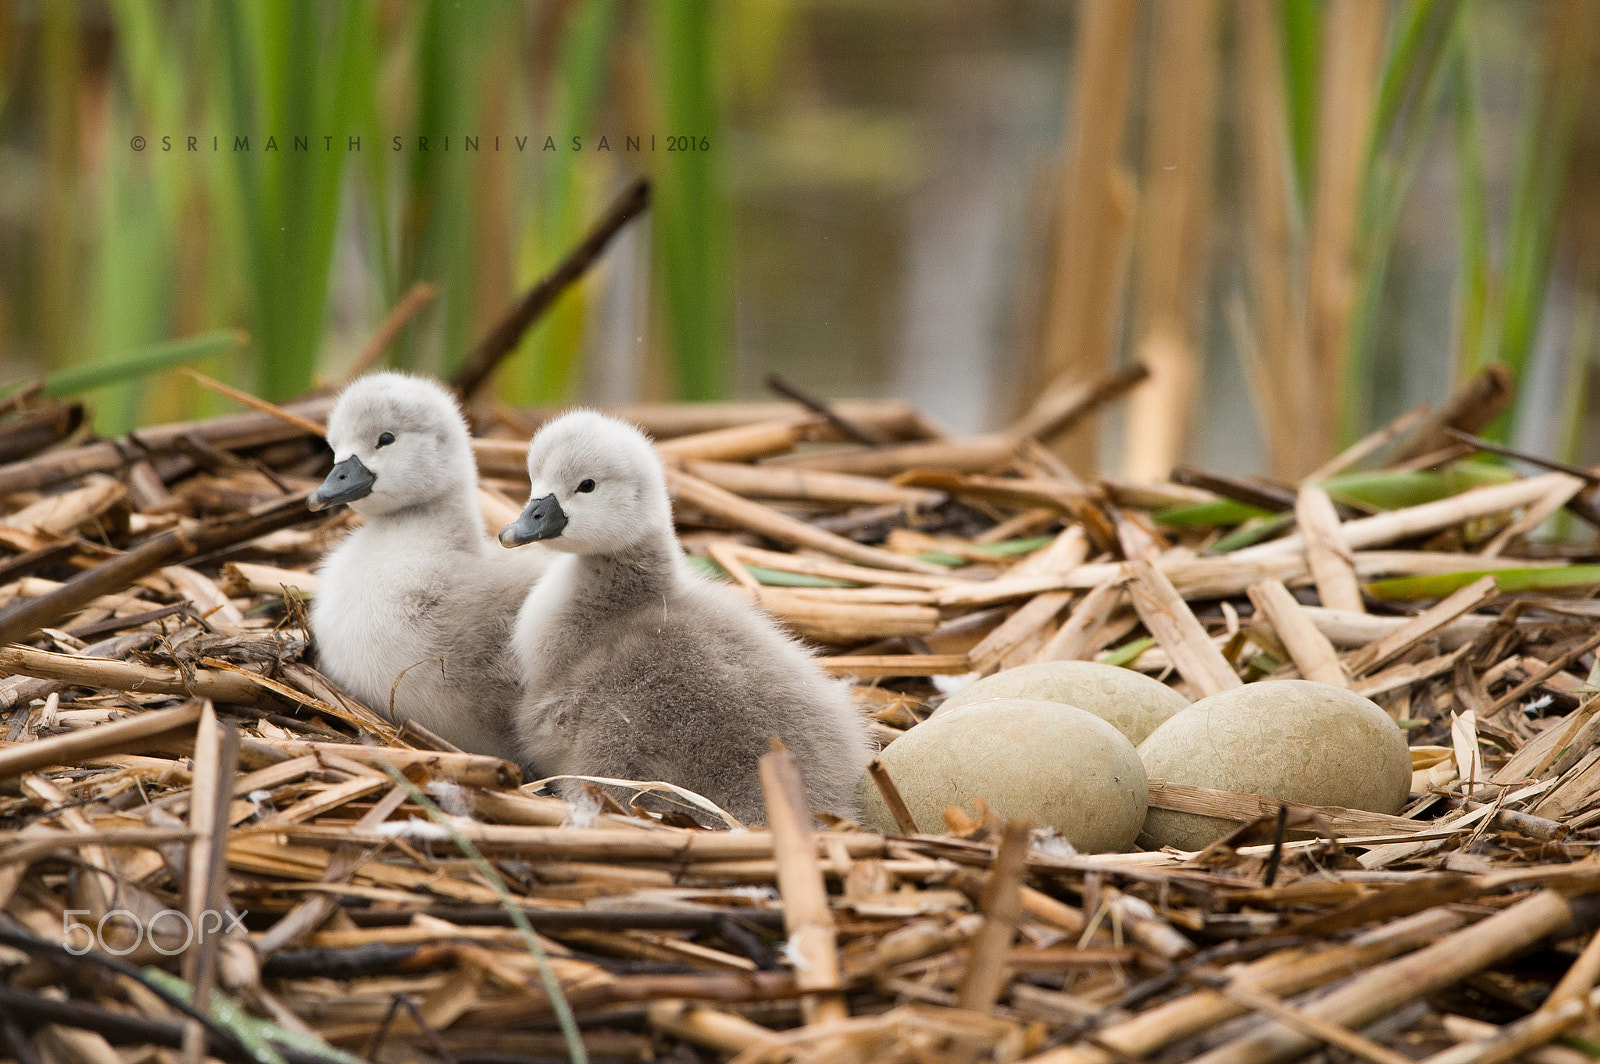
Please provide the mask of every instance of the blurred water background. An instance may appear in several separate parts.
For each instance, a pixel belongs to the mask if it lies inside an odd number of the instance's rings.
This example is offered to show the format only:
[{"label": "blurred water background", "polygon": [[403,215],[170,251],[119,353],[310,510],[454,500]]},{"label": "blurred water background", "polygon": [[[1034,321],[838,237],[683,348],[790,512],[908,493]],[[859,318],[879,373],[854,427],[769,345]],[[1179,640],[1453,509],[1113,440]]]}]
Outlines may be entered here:
[{"label": "blurred water background", "polygon": [[180,360],[274,400],[340,379],[372,332],[416,280],[432,281],[440,295],[392,350],[388,364],[444,374],[635,175],[652,176],[656,201],[499,371],[494,392],[515,404],[762,397],[771,370],[822,396],[903,395],[954,432],[1006,425],[1041,396],[1138,357],[1156,372],[1138,399],[1062,450],[1076,463],[1158,477],[1176,461],[1291,477],[1417,401],[1436,401],[1487,361],[1506,361],[1522,386],[1515,417],[1497,430],[1525,448],[1590,464],[1600,460],[1591,378],[1600,343],[1600,0],[655,0],[537,0],[465,4],[411,0],[290,0],[268,4],[0,0],[0,383],[80,369],[102,431],[229,408],[163,366]]}]

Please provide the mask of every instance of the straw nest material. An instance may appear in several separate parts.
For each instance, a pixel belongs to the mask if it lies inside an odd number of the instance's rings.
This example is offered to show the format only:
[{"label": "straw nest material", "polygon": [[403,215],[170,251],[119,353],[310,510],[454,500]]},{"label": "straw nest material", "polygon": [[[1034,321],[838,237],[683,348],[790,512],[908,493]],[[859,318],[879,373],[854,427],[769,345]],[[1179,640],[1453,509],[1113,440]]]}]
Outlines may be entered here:
[{"label": "straw nest material", "polygon": [[[1023,824],[956,813],[885,837],[842,822],[815,829],[785,754],[763,760],[770,829],[719,832],[596,799],[581,809],[522,788],[511,763],[460,751],[348,698],[318,673],[304,623],[317,559],[354,518],[302,506],[330,459],[314,433],[327,399],[93,441],[72,408],[24,394],[0,413],[0,990],[0,1053],[21,1061],[175,1060],[184,1041],[224,1060],[485,1060],[588,1059],[1116,1062],[1143,1059],[1266,1064],[1320,1051],[1371,1061],[1583,1060],[1599,971],[1599,705],[1589,697],[1600,573],[1575,550],[1530,544],[1526,535],[1563,508],[1593,519],[1592,482],[1560,471],[1492,480],[1436,472],[1466,452],[1446,430],[1485,423],[1469,402],[1365,441],[1315,477],[1435,486],[1434,500],[1384,509],[1360,495],[1190,474],[1158,486],[1080,479],[1039,444],[1116,388],[1070,392],[1008,434],[950,440],[898,402],[842,402],[819,413],[782,403],[621,409],[655,435],[669,468],[685,547],[810,641],[831,673],[851,678],[880,743],[891,743],[936,707],[948,678],[1042,660],[1106,658],[1164,680],[1191,700],[1254,679],[1302,676],[1348,687],[1379,702],[1407,731],[1415,774],[1402,815],[1307,807],[1151,779],[1152,807],[1221,816],[1246,826],[1203,851],[1080,855]],[[521,502],[522,450],[537,413],[475,409],[485,519],[497,528]],[[183,913],[218,931],[186,944]]]}]

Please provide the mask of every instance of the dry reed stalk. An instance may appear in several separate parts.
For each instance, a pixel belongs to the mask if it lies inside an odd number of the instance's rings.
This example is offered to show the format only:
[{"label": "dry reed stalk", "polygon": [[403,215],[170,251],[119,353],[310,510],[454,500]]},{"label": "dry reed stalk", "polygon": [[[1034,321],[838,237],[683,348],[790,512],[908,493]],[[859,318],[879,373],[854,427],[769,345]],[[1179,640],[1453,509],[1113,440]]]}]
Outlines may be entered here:
[{"label": "dry reed stalk", "polygon": [[[221,726],[209,701],[201,709],[194,744],[194,771],[187,825],[192,837],[188,847],[184,894],[185,912],[194,935],[184,955],[184,976],[192,988],[192,1000],[195,1008],[205,1013],[216,976],[216,964],[224,931],[222,880],[224,876],[228,814],[238,754],[238,734],[234,728]],[[205,1056],[205,1033],[199,1022],[191,1019],[185,1026],[183,1045],[185,1064],[197,1064]]]},{"label": "dry reed stalk", "polygon": [[972,671],[973,666],[969,654],[851,655],[815,659],[818,665],[834,675],[851,677],[864,680],[911,676],[962,675]]},{"label": "dry reed stalk", "polygon": [[1451,737],[1457,774],[1462,786],[1462,794],[1470,799],[1481,788],[1486,777],[1483,767],[1476,724],[1476,714],[1470,709],[1451,720]]},{"label": "dry reed stalk", "polygon": [[657,453],[666,461],[745,461],[791,451],[799,441],[825,424],[822,419],[806,416],[715,430],[679,437],[656,444]]},{"label": "dry reed stalk", "polygon": [[1300,822],[1323,824],[1338,837],[1355,839],[1363,837],[1415,833],[1424,830],[1424,824],[1401,817],[1330,806],[1309,806],[1270,797],[1168,782],[1163,780],[1150,780],[1150,807],[1210,816],[1241,822],[1247,822],[1276,815],[1282,806]]},{"label": "dry reed stalk", "polygon": [[[1457,1015],[1447,1014],[1440,1018],[1445,1035],[1462,1043],[1478,1042],[1496,1037],[1503,1027]],[[1593,1058],[1582,1052],[1564,1047],[1546,1044],[1522,1051],[1519,1055],[1532,1064],[1586,1064]]]},{"label": "dry reed stalk", "polygon": [[[1482,568],[1481,556],[1469,553],[1425,550],[1358,550],[1353,555],[1358,576],[1364,579],[1403,575],[1421,576],[1426,575],[1457,574]],[[1532,558],[1505,558],[1495,561],[1495,569],[1511,569],[1535,567],[1549,567],[1560,568],[1564,563],[1558,561],[1552,567],[1547,560]]]},{"label": "dry reed stalk", "polygon": [[1569,968],[1541,1007],[1548,1008],[1584,998],[1600,979],[1600,933],[1593,933],[1582,952]]},{"label": "dry reed stalk", "polygon": [[775,590],[801,600],[841,604],[883,604],[929,606],[934,602],[931,591],[897,587],[869,587],[841,588],[823,587],[763,588],[764,592]]},{"label": "dry reed stalk", "polygon": [[883,937],[876,945],[871,960],[871,970],[876,974],[967,944],[984,925],[984,917],[978,913],[967,913],[946,924],[932,921],[918,921],[902,927]]},{"label": "dry reed stalk", "polygon": [[1579,745],[1579,740],[1600,725],[1600,700],[1589,698],[1563,722],[1542,732],[1518,751],[1491,778],[1492,783],[1503,785],[1523,782],[1541,776],[1565,749],[1587,749],[1590,743]]},{"label": "dry reed stalk", "polygon": [[1013,820],[1006,823],[988,878],[985,882],[979,908],[985,920],[974,939],[956,1001],[958,1008],[990,1014],[1004,991],[1008,956],[1016,935],[1021,909],[1020,893],[1032,826],[1027,820]]},{"label": "dry reed stalk", "polygon": [[731,556],[747,564],[783,571],[884,586],[934,590],[968,582],[952,580],[949,576],[942,577],[890,571],[854,565],[827,558],[765,550],[723,540],[721,546]]},{"label": "dry reed stalk", "polygon": [[1180,674],[1205,696],[1243,685],[1232,667],[1216,648],[1184,599],[1162,571],[1145,560],[1125,562],[1125,571],[1129,577],[1127,588],[1134,607],[1146,627],[1171,657]]},{"label": "dry reed stalk", "polygon": [[37,543],[30,538],[26,545],[19,544],[17,549],[35,549],[48,540],[68,536],[81,527],[94,523],[128,497],[128,488],[113,478],[91,477],[86,486],[44,498],[0,519],[0,528],[29,534],[41,538]]},{"label": "dry reed stalk", "polygon": [[1332,644],[1319,630],[1294,597],[1280,581],[1268,580],[1252,585],[1247,591],[1249,598],[1274,631],[1305,679],[1347,687],[1352,683]]},{"label": "dry reed stalk", "polygon": [[233,387],[188,367],[179,367],[182,373],[200,386],[255,410],[269,415],[309,435],[323,437],[326,431],[322,423]]},{"label": "dry reed stalk", "polygon": [[444,752],[300,740],[279,740],[274,745],[276,749],[291,756],[338,756],[369,766],[391,766],[402,771],[414,768],[425,770],[436,777],[474,786],[492,787],[516,783],[520,778],[520,770],[512,763],[499,758],[477,754]]},{"label": "dry reed stalk", "polygon": [[1308,567],[1323,607],[1364,613],[1365,607],[1351,549],[1343,536],[1338,515],[1326,491],[1314,485],[1306,485],[1298,492],[1295,508],[1297,524],[1304,539]]},{"label": "dry reed stalk", "polygon": [[1154,483],[1140,483],[1102,474],[1096,478],[1108,501],[1119,508],[1147,511],[1154,511],[1183,506],[1206,504],[1216,502],[1219,497],[1214,493],[1200,488],[1168,482]]},{"label": "dry reed stalk", "polygon": [[1363,676],[1392,661],[1415,645],[1456,620],[1485,604],[1497,594],[1497,586],[1493,576],[1486,576],[1458,590],[1378,640],[1354,652],[1344,662],[1352,676]]},{"label": "dry reed stalk", "polygon": [[[815,428],[819,419],[791,417],[768,422],[726,427],[656,443],[657,454],[667,463],[701,460],[724,462],[750,459],[792,451],[807,429]],[[473,455],[483,475],[525,480],[528,441],[480,437],[472,439]]]},{"label": "dry reed stalk", "polygon": [[976,546],[1001,543],[1014,538],[1032,535],[1057,522],[1061,515],[1057,508],[1040,506],[1023,510],[973,537],[971,542]]},{"label": "dry reed stalk", "polygon": [[694,1044],[723,1053],[732,1054],[765,1046],[773,1039],[775,1033],[734,1013],[717,1010],[701,1004],[680,1000],[664,1000],[650,1003],[647,1008],[647,1017],[653,1029],[685,1039]]},{"label": "dry reed stalk", "polygon": [[[334,893],[322,893],[301,901],[255,941],[256,951],[264,957],[299,941],[313,932],[339,908],[339,901]],[[336,851],[329,860],[320,882],[326,884],[345,883],[364,862],[359,847],[345,846]],[[407,796],[402,788],[394,787],[357,822],[357,831],[372,831],[402,806]]]},{"label": "dry reed stalk", "polygon": [[[91,843],[78,847],[79,857],[89,872],[73,885],[73,899],[97,920],[106,916],[112,909],[121,892],[123,876],[110,850],[99,844]],[[51,782],[39,776],[29,775],[21,778],[20,789],[23,795],[39,799],[68,833],[87,839],[98,834],[83,812],[72,806],[66,794]]]},{"label": "dry reed stalk", "polygon": [[1149,378],[1149,371],[1143,364],[1135,363],[1094,379],[1052,389],[1041,396],[1028,409],[1026,413],[1009,427],[1008,435],[1017,440],[1029,439],[1046,443],[1061,433],[1069,431],[1085,417],[1132,390]]},{"label": "dry reed stalk", "polygon": [[174,528],[148,538],[131,549],[73,577],[55,591],[36,599],[13,603],[0,612],[0,643],[14,642],[82,608],[103,593],[125,587],[169,564],[207,552],[243,543],[311,519],[314,515],[303,506],[304,495],[292,495],[194,529]]},{"label": "dry reed stalk", "polygon": [[1151,98],[1161,103],[1151,109],[1146,134],[1142,206],[1134,258],[1138,264],[1132,316],[1133,342],[1137,357],[1150,371],[1150,382],[1131,396],[1124,425],[1123,466],[1125,475],[1136,480],[1161,480],[1182,460],[1199,388],[1199,320],[1211,207],[1220,6],[1217,0],[1190,0],[1186,3],[1153,5],[1149,68]]},{"label": "dry reed stalk", "polygon": [[1307,437],[1311,455],[1331,455],[1336,447],[1349,351],[1349,331],[1356,298],[1362,176],[1367,155],[1387,23],[1387,8],[1361,0],[1331,0],[1323,12],[1319,79],[1315,181],[1308,238],[1307,306],[1312,364],[1316,372],[1312,405],[1302,412],[1298,427]]},{"label": "dry reed stalk", "polygon": [[83,759],[110,752],[124,752],[149,739],[188,727],[201,718],[201,703],[193,702],[164,710],[143,712],[118,722],[100,725],[61,735],[38,739],[26,744],[0,746],[0,779],[10,779],[51,766],[75,764]]},{"label": "dry reed stalk", "polygon": [[865,565],[930,575],[940,575],[949,572],[938,566],[857,543],[738,496],[683,472],[668,469],[668,482],[676,499],[778,541],[809,548]]},{"label": "dry reed stalk", "polygon": [[897,483],[937,490],[947,494],[1005,506],[1049,507],[1059,511],[1071,511],[1085,502],[1088,493],[1076,483],[1055,479],[989,476],[938,471],[909,471],[896,478]]},{"label": "dry reed stalk", "polygon": [[1092,648],[1097,635],[1116,611],[1126,604],[1126,596],[1123,579],[1113,578],[1092,589],[1079,600],[1064,623],[1035,655],[1034,661],[1080,660]]},{"label": "dry reed stalk", "polygon": [[[1079,7],[1078,48],[1070,92],[1073,120],[1056,195],[1047,290],[1037,367],[1032,374],[1034,386],[1097,376],[1109,369],[1111,339],[1123,278],[1122,248],[1132,212],[1132,193],[1121,160],[1137,28],[1142,5],[1124,0],[1085,0]],[[1091,419],[1058,442],[1060,452],[1076,468],[1095,468],[1095,419]]]},{"label": "dry reed stalk", "polygon": [[919,830],[915,820],[893,780],[879,758],[874,757],[867,765],[868,774],[883,800],[901,834],[911,835],[918,834]]},{"label": "dry reed stalk", "polygon": [[931,469],[965,473],[981,473],[1009,466],[1014,461],[1018,443],[1008,435],[990,435],[958,440],[944,440],[911,443],[874,448],[783,455],[763,461],[758,468],[792,468],[875,477],[895,476],[909,469]]},{"label": "dry reed stalk", "polygon": [[1303,292],[1297,283],[1300,264],[1291,160],[1288,139],[1288,114],[1279,16],[1272,0],[1236,0],[1235,13],[1239,44],[1239,71],[1236,81],[1248,188],[1245,247],[1254,331],[1250,327],[1242,304],[1230,303],[1229,318],[1244,358],[1251,391],[1266,436],[1272,471],[1278,478],[1291,480],[1303,475],[1315,460],[1308,438],[1300,430],[1300,418],[1313,402],[1313,376]]},{"label": "dry reed stalk", "polygon": [[[756,423],[792,420],[799,414],[794,403],[786,401],[714,402],[710,403],[654,402],[624,403],[604,406],[603,412],[638,426],[654,439],[664,440]],[[905,401],[896,399],[842,399],[829,402],[830,408],[841,417],[878,435],[897,441],[932,439],[943,435],[931,429],[918,411]],[[526,435],[530,435],[544,422],[565,413],[566,407],[546,407],[502,412]]]},{"label": "dry reed stalk", "polygon": [[0,849],[0,866],[12,865],[17,862],[28,862],[49,854],[71,850],[86,844],[130,848],[189,842],[193,836],[187,829],[134,828],[114,831],[81,833],[46,830],[34,833],[19,833],[17,840]]},{"label": "dry reed stalk", "polygon": [[939,625],[939,611],[930,605],[875,603],[856,600],[840,602],[818,601],[787,590],[757,587],[746,590],[748,598],[786,626],[807,638],[826,644],[847,645],[878,638],[927,635]]},{"label": "dry reed stalk", "polygon": [[[92,473],[116,473],[129,464],[134,456],[171,451],[184,436],[212,446],[234,448],[260,445],[303,436],[303,431],[267,414],[252,412],[199,421],[174,423],[140,429],[135,440],[103,441],[46,453],[0,467],[0,494],[41,489]],[[333,400],[317,399],[288,404],[287,409],[310,418],[325,416]]]},{"label": "dry reed stalk", "polygon": [[[1476,488],[1445,499],[1346,522],[1342,526],[1344,537],[1352,550],[1358,551],[1391,543],[1398,539],[1427,535],[1460,523],[1508,511],[1538,502],[1566,478],[1564,474],[1548,474],[1501,485]],[[1303,536],[1295,534],[1235,552],[1228,557],[1238,560],[1250,560],[1290,552],[1304,551]]]},{"label": "dry reed stalk", "polygon": [[740,588],[750,593],[751,601],[759,601],[761,586],[731,549],[731,542],[724,540],[713,540],[707,544],[707,555],[717,563]]},{"label": "dry reed stalk", "polygon": [[[1223,598],[1243,593],[1246,587],[1263,579],[1294,580],[1305,572],[1303,556],[1271,557],[1239,563],[1231,556],[1216,558],[1164,557],[1156,567],[1187,599]],[[964,607],[985,606],[1053,591],[1070,590],[1090,590],[1110,580],[1125,578],[1122,562],[1097,562],[1082,565],[1063,576],[1021,577],[1003,576],[994,580],[946,587],[935,592],[935,602],[942,607]],[[1394,560],[1385,558],[1377,568],[1386,570],[1394,567]]]},{"label": "dry reed stalk", "polygon": [[1592,751],[1562,773],[1558,768],[1551,770],[1560,774],[1546,783],[1555,784],[1547,796],[1532,808],[1535,816],[1561,820],[1589,805],[1600,791],[1600,758]]},{"label": "dry reed stalk", "polygon": [[32,676],[58,680],[71,684],[125,691],[186,695],[248,705],[258,704],[261,699],[260,687],[239,674],[203,669],[194,670],[187,675],[181,670],[138,665],[115,659],[86,658],[48,652],[22,646],[0,648],[0,669]]},{"label": "dry reed stalk", "polygon": [[[636,831],[619,831],[613,826],[597,828],[519,826],[473,822],[458,825],[459,834],[481,849],[566,860],[655,861],[690,863],[773,859],[773,838],[769,832],[755,830],[746,833],[708,832],[665,827]],[[390,837],[381,833],[357,833],[347,826],[295,825],[277,834],[312,845],[335,846],[352,841],[374,846]],[[818,846],[826,846],[837,837],[852,859],[882,858],[888,855],[884,838],[860,832],[825,832],[817,835]],[[235,832],[235,840],[272,838],[271,834],[253,832],[247,827]],[[403,760],[395,767],[405,769]]]},{"label": "dry reed stalk", "polygon": [[[1440,991],[1505,958],[1517,954],[1548,935],[1571,924],[1575,914],[1565,899],[1553,890],[1542,892],[1403,958],[1365,971],[1337,990],[1302,1010],[1305,1015],[1349,1028],[1362,1027],[1414,1000]],[[1260,1030],[1236,1039],[1195,1059],[1197,1064],[1273,1064],[1299,1056],[1315,1047],[1315,1040],[1272,1022]]]},{"label": "dry reed stalk", "polygon": [[1385,459],[1386,465],[1397,466],[1418,457],[1450,447],[1455,439],[1450,430],[1474,435],[1488,426],[1507,409],[1515,397],[1515,383],[1508,368],[1502,363],[1494,362],[1487,365],[1473,377],[1459,386],[1443,406],[1436,411],[1427,412]]},{"label": "dry reed stalk", "polygon": [[880,478],[797,469],[761,468],[733,462],[693,460],[683,463],[685,471],[721,488],[747,497],[789,499],[865,505],[878,504],[899,504],[914,508],[935,506],[945,498],[941,492],[901,486]]},{"label": "dry reed stalk", "polygon": [[1036,596],[984,637],[969,653],[974,669],[983,676],[998,670],[1006,658],[1053,621],[1056,617],[1071,601],[1071,592],[1051,592]]},{"label": "dry reed stalk", "polygon": [[[1341,944],[1315,952],[1288,950],[1240,966],[1232,976],[1231,985],[1252,987],[1287,997],[1344,977],[1395,956],[1422,947],[1465,923],[1463,917],[1441,906],[1395,922]],[[1248,1010],[1211,989],[1196,991],[1094,1032],[1093,1044],[1065,1046],[1028,1058],[1027,1064],[1111,1064],[1120,1059],[1149,1056],[1170,1045],[1213,1028]]]},{"label": "dry reed stalk", "polygon": [[227,594],[239,597],[261,594],[283,595],[286,589],[306,597],[314,596],[317,584],[316,573],[247,562],[229,562],[224,566],[221,577],[221,586]]},{"label": "dry reed stalk", "polygon": [[[55,592],[66,585],[60,582],[31,576],[0,587],[0,606],[5,606],[18,599],[36,598]],[[148,611],[151,607],[150,601],[127,594],[107,594],[93,598],[83,605],[85,609],[101,609],[120,615],[131,615]]]},{"label": "dry reed stalk", "polygon": [[1375,699],[1395,691],[1410,688],[1416,684],[1452,671],[1470,648],[1463,646],[1449,653],[1412,664],[1402,664],[1353,681],[1352,690],[1364,697]]},{"label": "dry reed stalk", "polygon": [[387,777],[366,775],[322,788],[304,799],[256,822],[256,826],[263,828],[275,828],[303,822],[385,788],[388,784]]},{"label": "dry reed stalk", "polygon": [[1363,465],[1373,455],[1382,451],[1395,441],[1413,432],[1428,419],[1432,409],[1429,403],[1423,402],[1399,415],[1385,425],[1363,437],[1303,477],[1300,481],[1302,485],[1318,484],[1332,477]]},{"label": "dry reed stalk", "polygon": [[1050,544],[1031,553],[1009,570],[1009,576],[1020,577],[1070,573],[1083,563],[1088,556],[1090,546],[1087,535],[1081,526],[1073,524],[1057,534]]},{"label": "dry reed stalk", "polygon": [[[1338,648],[1347,649],[1364,647],[1409,623],[1412,618],[1383,616],[1309,606],[1300,607],[1323,634]],[[1452,650],[1470,643],[1497,619],[1486,615],[1468,614],[1433,633],[1443,649]]]},{"label": "dry reed stalk", "polygon": [[1512,541],[1532,532],[1561,509],[1575,496],[1586,487],[1583,481],[1574,477],[1563,483],[1558,482],[1546,496],[1530,504],[1525,511],[1494,537],[1481,553],[1486,558],[1498,557]]},{"label": "dry reed stalk", "polygon": [[1311,1038],[1374,1064],[1411,1064],[1411,1059],[1353,1032],[1308,1015],[1303,1011],[1295,1009],[1274,995],[1256,988],[1224,986],[1220,992],[1231,1000],[1271,1017]]},{"label": "dry reed stalk", "polygon": [[797,760],[774,739],[772,751],[760,757],[759,768],[773,854],[777,862],[778,889],[784,904],[786,950],[796,969],[796,986],[815,995],[804,1002],[811,1022],[846,1020],[848,1013],[843,999],[835,927],[818,858],[816,841]]}]

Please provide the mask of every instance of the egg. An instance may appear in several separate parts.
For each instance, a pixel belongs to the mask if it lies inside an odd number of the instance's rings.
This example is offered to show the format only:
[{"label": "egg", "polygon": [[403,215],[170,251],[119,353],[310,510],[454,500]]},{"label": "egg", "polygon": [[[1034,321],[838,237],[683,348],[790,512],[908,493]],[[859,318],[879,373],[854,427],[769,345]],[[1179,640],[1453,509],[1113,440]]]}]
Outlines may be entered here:
[{"label": "egg", "polygon": [[1056,702],[1082,709],[1110,723],[1136,746],[1162,723],[1189,705],[1188,700],[1167,685],[1133,670],[1091,661],[1052,661],[1019,666],[985,677],[949,697],[933,715],[994,699],[1029,699]]},{"label": "egg", "polygon": [[[944,809],[955,804],[977,816],[977,798],[1003,819],[1028,818],[1036,828],[1052,828],[1083,852],[1118,852],[1130,848],[1144,819],[1148,800],[1146,776],[1134,746],[1113,726],[1083,709],[1041,700],[999,699],[941,713],[915,727],[884,749],[879,758],[921,831],[942,831]],[[862,778],[863,823],[876,831],[899,832],[870,775]]]},{"label": "egg", "polygon": [[[1372,701],[1342,687],[1302,680],[1255,682],[1202,699],[1163,723],[1137,748],[1149,779],[1254,794],[1310,805],[1338,806],[1388,814],[1398,813],[1408,798],[1411,780],[1411,760],[1404,735],[1392,719]],[[1236,829],[1238,823],[1224,819],[1152,808],[1143,827],[1148,843],[1195,851]]]}]

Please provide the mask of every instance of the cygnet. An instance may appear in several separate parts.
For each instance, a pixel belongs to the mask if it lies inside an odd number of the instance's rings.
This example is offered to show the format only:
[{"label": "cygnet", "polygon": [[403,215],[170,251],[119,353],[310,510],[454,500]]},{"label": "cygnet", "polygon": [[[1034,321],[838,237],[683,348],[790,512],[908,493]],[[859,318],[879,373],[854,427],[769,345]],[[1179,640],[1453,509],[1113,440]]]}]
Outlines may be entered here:
[{"label": "cygnet", "polygon": [[868,732],[845,687],[827,676],[799,645],[733,591],[697,575],[685,563],[675,534],[663,469],[648,439],[631,425],[591,411],[575,411],[544,425],[528,449],[531,499],[517,521],[500,532],[500,542],[510,548],[539,541],[560,554],[519,611],[513,643],[527,690],[516,723],[522,741],[546,772],[672,783],[701,794],[747,824],[765,821],[757,761],[777,736],[798,759],[811,811],[854,817],[858,782],[870,753]]},{"label": "cygnet", "polygon": [[521,697],[521,671],[509,645],[517,611],[551,557],[542,550],[511,558],[494,546],[482,521],[468,427],[452,394],[435,381],[385,371],[357,379],[340,396],[329,417],[327,438],[337,461],[331,473],[306,501],[314,511],[345,503],[362,516],[364,523],[323,560],[310,617],[323,671],[370,707],[422,725],[466,751],[516,759],[511,720]]}]

